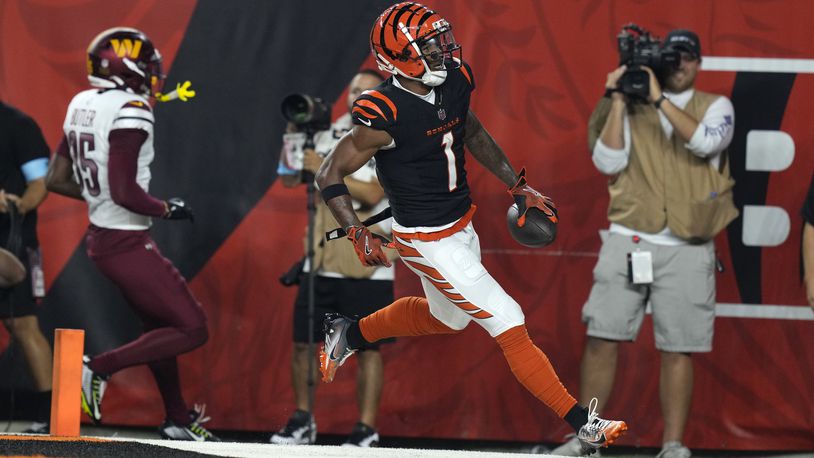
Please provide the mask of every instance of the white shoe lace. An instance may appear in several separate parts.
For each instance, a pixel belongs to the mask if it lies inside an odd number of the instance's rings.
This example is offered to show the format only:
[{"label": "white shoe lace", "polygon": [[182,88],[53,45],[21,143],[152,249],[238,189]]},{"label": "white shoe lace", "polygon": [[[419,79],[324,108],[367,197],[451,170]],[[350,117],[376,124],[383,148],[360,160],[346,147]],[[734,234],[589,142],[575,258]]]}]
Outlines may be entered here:
[{"label": "white shoe lace", "polygon": [[193,409],[195,415],[195,419],[193,421],[201,425],[211,420],[211,417],[205,415],[206,403],[200,404],[195,403]]},{"label": "white shoe lace", "polygon": [[599,418],[596,409],[598,405],[598,399],[594,397],[589,403],[588,422],[581,428],[580,433],[585,431],[585,435],[590,437],[582,437],[582,439],[592,442],[596,442],[600,440],[602,435],[607,427],[611,425],[613,421]]}]

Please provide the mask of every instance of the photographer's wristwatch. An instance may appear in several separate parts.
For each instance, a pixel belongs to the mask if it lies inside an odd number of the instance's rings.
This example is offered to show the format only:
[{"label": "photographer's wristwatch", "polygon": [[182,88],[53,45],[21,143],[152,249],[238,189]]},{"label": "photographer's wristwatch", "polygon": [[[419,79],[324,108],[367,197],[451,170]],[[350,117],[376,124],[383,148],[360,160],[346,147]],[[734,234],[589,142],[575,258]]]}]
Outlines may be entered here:
[{"label": "photographer's wristwatch", "polygon": [[653,103],[656,108],[659,109],[661,105],[664,100],[667,100],[667,97],[666,97],[663,92],[660,97]]}]

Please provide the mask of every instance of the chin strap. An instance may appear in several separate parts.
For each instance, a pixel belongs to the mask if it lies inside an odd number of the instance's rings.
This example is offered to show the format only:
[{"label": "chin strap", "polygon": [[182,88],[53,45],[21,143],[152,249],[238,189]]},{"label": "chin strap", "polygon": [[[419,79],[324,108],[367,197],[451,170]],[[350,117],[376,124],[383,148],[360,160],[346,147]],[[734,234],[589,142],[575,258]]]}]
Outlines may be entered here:
[{"label": "chin strap", "polygon": [[156,100],[160,102],[168,102],[177,99],[185,102],[197,95],[195,91],[190,89],[191,82],[187,80],[183,83],[176,83],[176,89],[166,94],[156,93],[155,96]]},{"label": "chin strap", "polygon": [[447,74],[446,70],[435,71],[425,70],[425,71],[421,78],[421,82],[426,85],[431,87],[435,87],[443,84],[446,78]]}]

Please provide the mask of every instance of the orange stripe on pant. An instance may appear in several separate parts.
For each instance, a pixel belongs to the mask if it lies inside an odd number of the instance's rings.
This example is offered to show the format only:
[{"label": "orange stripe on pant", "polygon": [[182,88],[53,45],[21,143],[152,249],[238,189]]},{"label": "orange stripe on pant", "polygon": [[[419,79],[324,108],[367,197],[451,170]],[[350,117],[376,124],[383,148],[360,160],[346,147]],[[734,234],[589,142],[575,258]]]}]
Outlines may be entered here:
[{"label": "orange stripe on pant", "polygon": [[390,337],[416,336],[438,334],[450,334],[460,332],[445,325],[430,313],[427,299],[420,297],[404,297],[398,299],[388,306],[360,320],[359,325],[361,333],[365,340],[371,343]]},{"label": "orange stripe on pant", "polygon": [[[491,318],[493,315],[481,309],[465,299],[443,276],[437,269],[412,261],[404,260],[404,262],[416,269],[424,273],[424,278],[430,281],[437,290],[450,300],[450,302],[465,311],[470,312],[478,312],[471,315],[480,319]],[[452,289],[452,291],[447,290]]]},{"label": "orange stripe on pant", "polygon": [[560,418],[564,417],[577,402],[568,392],[559,379],[547,356],[537,347],[533,343],[529,337],[526,329],[523,325],[514,327],[497,336],[496,338],[513,373],[518,381],[536,397],[557,413]]}]

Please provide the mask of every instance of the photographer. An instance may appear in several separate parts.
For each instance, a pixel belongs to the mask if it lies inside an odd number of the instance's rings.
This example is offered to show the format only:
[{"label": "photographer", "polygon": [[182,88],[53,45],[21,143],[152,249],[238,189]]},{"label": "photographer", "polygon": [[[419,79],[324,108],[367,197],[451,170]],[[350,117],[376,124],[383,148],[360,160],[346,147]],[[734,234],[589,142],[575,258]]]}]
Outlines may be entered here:
[{"label": "photographer", "polygon": [[[314,226],[315,272],[314,283],[315,299],[313,323],[313,336],[323,337],[322,326],[325,313],[338,312],[346,315],[365,316],[393,302],[393,269],[385,267],[374,268],[361,266],[351,245],[340,242],[324,243],[324,234],[338,225],[320,197],[317,204]],[[294,311],[294,345],[291,364],[291,373],[297,409],[284,427],[271,437],[271,442],[279,444],[313,444],[316,437],[316,424],[309,408],[308,366],[314,355],[308,351],[308,284],[304,279],[300,283]],[[374,427],[383,381],[383,364],[377,344],[360,353],[357,386],[360,419],[345,444],[368,447],[378,445],[379,437]],[[305,179],[313,180],[313,175],[341,137],[352,128],[351,117],[349,112],[336,120],[328,129],[314,134],[314,148],[304,148],[301,171],[293,171],[285,165],[283,155],[278,173],[286,187],[298,186]],[[375,165],[372,161],[345,181],[357,208],[369,216],[389,206],[376,176]],[[361,93],[380,84],[383,80],[379,74],[370,70],[362,70],[351,81],[347,100],[348,110]],[[389,227],[380,224],[375,230],[390,233]],[[288,133],[297,132],[297,125],[289,124]],[[316,365],[312,365],[312,381],[317,379]],[[304,270],[309,271],[311,266],[305,265]]]},{"label": "photographer", "polygon": [[[713,237],[737,216],[730,191],[734,183],[728,172],[726,150],[733,136],[735,112],[728,98],[693,89],[701,61],[701,47],[697,34],[687,30],[673,30],[667,37],[661,51],[681,54],[674,67],[665,69],[662,85],[651,68],[641,67],[650,76],[646,101],[624,93],[618,82],[629,69],[624,65],[608,73],[604,95],[589,120],[589,142],[595,167],[608,177],[610,234],[603,243],[594,272],[594,283],[582,315],[587,327],[587,339],[581,365],[580,402],[597,396],[600,411],[609,401],[614,382],[619,343],[633,341],[639,332],[648,299],[652,306],[656,349],[660,351],[660,399],[664,422],[663,445],[658,458],[690,457],[692,452],[681,444],[691,404],[693,381],[692,353],[711,352],[715,310],[715,275],[716,260]],[[573,439],[551,453],[578,456]]]}]

